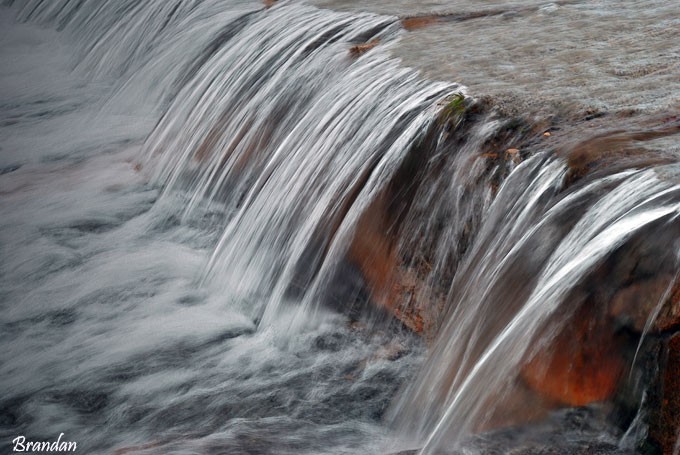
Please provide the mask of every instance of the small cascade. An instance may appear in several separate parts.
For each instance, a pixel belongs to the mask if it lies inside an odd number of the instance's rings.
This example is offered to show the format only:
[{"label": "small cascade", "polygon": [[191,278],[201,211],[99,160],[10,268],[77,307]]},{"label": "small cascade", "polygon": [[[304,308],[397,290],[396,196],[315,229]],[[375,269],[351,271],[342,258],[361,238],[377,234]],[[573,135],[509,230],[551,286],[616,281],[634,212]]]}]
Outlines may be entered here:
[{"label": "small cascade", "polygon": [[[340,228],[352,230],[352,222],[346,220],[364,208],[391,177],[409,151],[437,117],[437,102],[456,87],[421,81],[413,71],[401,68],[382,48],[355,59],[349,52],[352,43],[394,38],[396,26],[391,18],[331,13],[302,5],[288,5],[275,8],[243,27],[233,38],[214,53],[179,93],[148,141],[148,165],[154,168],[154,177],[170,192],[179,189],[190,195],[184,217],[190,217],[198,204],[225,203],[228,211],[227,224],[205,273],[225,293],[247,302],[264,302],[276,309],[291,286],[307,289],[325,260],[337,263],[341,250],[326,256],[324,252],[333,249],[334,239],[347,238]],[[273,309],[266,312],[268,319],[277,317]],[[255,315],[264,310],[254,309]]]},{"label": "small cascade", "polygon": [[[490,207],[472,248],[466,256],[450,285],[444,319],[426,365],[393,409],[393,416],[402,428],[424,441],[423,453],[436,453],[440,450],[453,447],[467,435],[484,427],[509,397],[523,361],[546,346],[570,320],[578,305],[573,293],[599,265],[638,233],[658,233],[664,237],[663,245],[677,233],[680,211],[680,185],[676,182],[660,180],[654,170],[629,170],[596,179],[570,191],[563,189],[568,167],[564,160],[538,155],[521,164],[504,183]],[[672,258],[678,245],[673,245],[668,253]],[[444,247],[439,254],[447,254],[451,245]]]}]

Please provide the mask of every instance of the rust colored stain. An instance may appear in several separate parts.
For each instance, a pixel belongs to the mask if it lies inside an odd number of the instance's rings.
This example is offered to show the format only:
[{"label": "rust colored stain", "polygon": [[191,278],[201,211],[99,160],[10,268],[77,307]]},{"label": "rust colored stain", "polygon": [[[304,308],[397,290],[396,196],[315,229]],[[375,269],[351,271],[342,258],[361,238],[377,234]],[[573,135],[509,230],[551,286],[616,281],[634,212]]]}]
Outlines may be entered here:
[{"label": "rust colored stain", "polygon": [[419,17],[415,17],[403,18],[401,21],[402,26],[407,30],[410,31],[425,27],[440,21],[440,18],[437,16],[421,16]]},{"label": "rust colored stain", "polygon": [[355,57],[362,55],[379,44],[381,40],[375,39],[371,41],[363,44],[356,45],[350,48],[350,54]]}]

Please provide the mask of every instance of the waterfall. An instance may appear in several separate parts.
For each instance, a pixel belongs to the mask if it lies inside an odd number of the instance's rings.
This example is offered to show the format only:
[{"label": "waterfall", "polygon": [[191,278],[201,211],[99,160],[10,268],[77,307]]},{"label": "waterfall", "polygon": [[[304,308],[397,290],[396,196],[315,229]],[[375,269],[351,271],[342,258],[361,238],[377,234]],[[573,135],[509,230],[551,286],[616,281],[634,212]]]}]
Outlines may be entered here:
[{"label": "waterfall", "polygon": [[[519,159],[486,160],[490,147],[507,147],[527,133],[507,133],[511,122],[472,97],[462,85],[425,80],[389,53],[403,33],[397,17],[327,11],[293,1],[282,1],[269,8],[252,0],[156,0],[144,1],[33,0],[5,2],[20,20],[56,28],[74,43],[73,74],[111,85],[97,104],[97,115],[126,113],[141,101],[154,126],[146,129],[133,163],[148,184],[160,192],[153,206],[173,210],[178,224],[209,222],[205,259],[192,262],[192,283],[243,320],[253,321],[256,333],[276,332],[276,343],[287,344],[321,322],[314,317],[330,304],[329,289],[362,272],[361,291],[374,292],[362,303],[399,315],[414,308],[433,317],[428,328],[433,338],[427,357],[390,405],[387,422],[424,454],[456,449],[487,423],[512,392],[524,364],[558,336],[578,311],[576,293],[607,260],[635,239],[648,236],[656,251],[666,241],[669,256],[677,257],[680,219],[680,173],[676,164],[631,162],[576,179],[568,153],[540,144]],[[386,251],[393,269],[373,290],[366,268],[379,261],[372,256],[362,264],[355,252],[373,241],[367,230],[390,239],[376,251]],[[341,295],[338,306],[351,305],[350,296]],[[150,223],[142,228],[151,237],[157,225]],[[406,279],[419,283],[404,292]],[[368,329],[384,330],[378,322]]]},{"label": "waterfall", "polygon": [[559,311],[560,324],[569,323],[570,312],[575,307],[564,301],[574,287],[583,281],[599,262],[612,253],[638,231],[659,221],[654,230],[677,230],[679,211],[678,199],[680,188],[678,184],[660,180],[653,170],[629,170],[597,179],[568,194],[560,194],[568,167],[559,160],[537,156],[522,164],[506,181],[491,206],[475,244],[451,284],[447,315],[426,364],[408,390],[394,406],[393,415],[404,429],[413,432],[425,441],[424,453],[436,453],[440,449],[453,446],[487,418],[512,384],[521,363],[531,351],[555,336],[555,326],[546,332],[544,328],[553,314]]},{"label": "waterfall", "polygon": [[348,52],[351,43],[368,39],[388,39],[395,33],[393,20],[368,15],[364,17],[324,12],[302,5],[275,7],[259,20],[246,26],[231,39],[239,45],[221,47],[182,89],[147,142],[150,165],[154,167],[154,178],[171,191],[177,187],[191,195],[184,216],[190,216],[197,203],[226,200],[230,216],[205,274],[222,285],[222,291],[247,300],[254,294],[275,308],[302,268],[311,276],[324,259],[319,252],[308,253],[311,243],[331,244],[333,233],[327,231],[344,206],[365,204],[384,184],[436,116],[435,102],[454,89],[451,85],[421,82],[414,71],[403,69],[382,48],[355,60]]}]

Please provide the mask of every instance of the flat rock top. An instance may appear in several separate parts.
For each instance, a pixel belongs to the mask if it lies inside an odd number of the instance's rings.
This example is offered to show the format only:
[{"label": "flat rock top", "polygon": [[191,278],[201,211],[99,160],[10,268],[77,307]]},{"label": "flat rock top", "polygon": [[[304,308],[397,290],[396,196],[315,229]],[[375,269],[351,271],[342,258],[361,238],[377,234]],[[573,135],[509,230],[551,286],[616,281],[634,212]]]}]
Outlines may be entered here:
[{"label": "flat rock top", "polygon": [[668,110],[680,106],[680,4],[663,0],[628,2],[609,0],[586,2],[567,1],[554,3],[491,1],[436,0],[427,2],[378,0],[369,4],[355,0],[311,0],[312,4],[326,8],[357,11],[367,11],[404,17],[438,15],[436,22],[406,32],[392,52],[407,65],[421,70],[424,76],[432,79],[456,81],[468,86],[473,95],[490,95],[507,104],[518,103],[523,111],[535,105],[563,106],[610,112],[638,111],[647,113]]},{"label": "flat rock top", "polygon": [[346,11],[364,11],[387,15],[406,16],[429,14],[447,13],[488,9],[517,7],[535,5],[537,2],[527,1],[475,0],[474,5],[468,0],[375,0],[368,2],[357,0],[309,0],[309,3],[320,7]]}]

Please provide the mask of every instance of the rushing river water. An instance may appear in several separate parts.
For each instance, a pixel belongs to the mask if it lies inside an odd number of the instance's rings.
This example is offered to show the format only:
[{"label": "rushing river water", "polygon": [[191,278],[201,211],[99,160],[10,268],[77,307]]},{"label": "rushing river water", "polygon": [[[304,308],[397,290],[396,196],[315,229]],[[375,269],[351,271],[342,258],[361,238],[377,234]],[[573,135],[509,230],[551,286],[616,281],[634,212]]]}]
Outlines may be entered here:
[{"label": "rushing river water", "polygon": [[[355,11],[341,13],[290,1],[265,10],[259,1],[75,1],[10,2],[0,10],[0,339],[0,435],[4,448],[19,434],[33,441],[51,441],[62,433],[84,453],[243,453],[254,454],[389,453],[422,448],[428,453],[459,446],[483,419],[493,391],[504,389],[533,341],[572,287],[608,254],[647,226],[677,226],[680,192],[675,167],[658,168],[672,177],[661,179],[655,170],[624,169],[560,194],[567,167],[563,159],[542,152],[518,166],[510,165],[510,175],[494,199],[486,189],[463,201],[459,197],[472,182],[485,181],[483,166],[462,168],[500,124],[493,116],[481,118],[467,134],[458,154],[440,166],[446,173],[416,191],[420,204],[406,217],[402,248],[412,247],[431,231],[439,234],[431,280],[443,280],[470,217],[480,232],[468,256],[456,259],[457,272],[446,293],[450,308],[439,335],[429,348],[421,338],[378,314],[343,311],[367,299],[359,272],[343,260],[363,215],[400,173],[427,132],[435,128],[444,99],[467,89],[452,82],[431,82],[394,58],[395,45],[404,32],[396,17]],[[628,442],[594,416],[595,408],[559,412],[536,428],[469,442],[466,451],[487,452],[522,444],[626,451]],[[510,270],[532,255],[530,278],[512,295],[506,294]],[[373,40],[381,44],[364,55],[351,56],[349,47]],[[500,312],[492,306],[502,296],[508,300]],[[432,226],[443,221],[449,226],[443,234]],[[438,163],[436,149],[425,168]]]},{"label": "rushing river water", "polygon": [[[197,56],[168,46],[172,65],[150,70],[141,80],[112,77],[146,63],[147,54],[139,54],[140,62],[128,62],[130,47],[114,37],[121,48],[107,49],[103,63],[85,60],[74,72],[72,68],[79,44],[66,34],[34,25],[14,25],[14,11],[2,10],[2,206],[2,450],[20,433],[32,440],[54,440],[61,431],[85,453],[101,453],[117,447],[156,444],[159,453],[346,453],[377,450],[384,432],[380,420],[396,389],[421,359],[421,345],[413,336],[374,333],[352,326],[342,317],[321,310],[313,324],[292,334],[286,330],[290,322],[280,317],[256,331],[255,316],[268,300],[267,276],[253,277],[240,288],[263,293],[259,296],[244,292],[225,293],[219,281],[201,284],[200,279],[232,209],[224,204],[196,208],[186,217],[187,193],[170,191],[162,197],[159,188],[134,168],[145,154],[144,142],[167,104],[148,96],[156,90],[162,99],[173,93],[173,85],[157,89],[155,77],[172,79],[167,72],[180,71]],[[260,8],[254,3],[231,5],[220,2],[196,14],[195,32],[182,43],[200,50],[225,24]],[[214,22],[212,35],[198,26],[207,15]],[[400,359],[389,359],[391,350],[397,345]],[[151,27],[144,17],[139,27]]]}]

